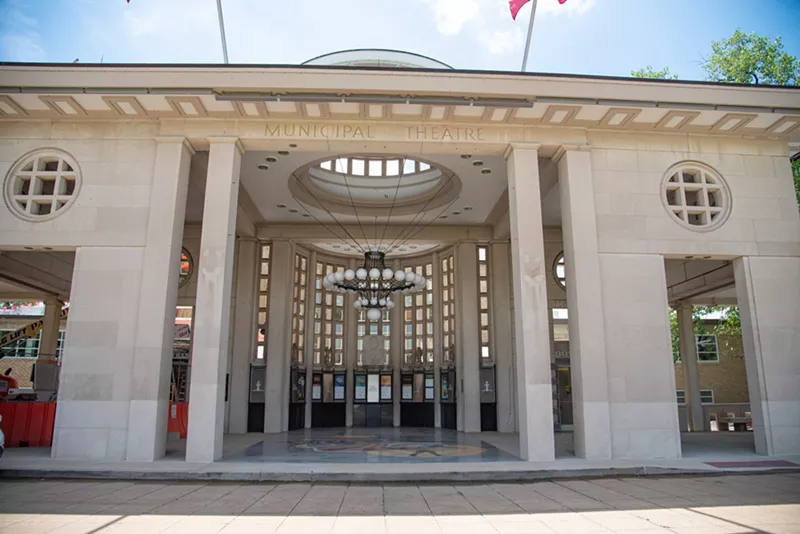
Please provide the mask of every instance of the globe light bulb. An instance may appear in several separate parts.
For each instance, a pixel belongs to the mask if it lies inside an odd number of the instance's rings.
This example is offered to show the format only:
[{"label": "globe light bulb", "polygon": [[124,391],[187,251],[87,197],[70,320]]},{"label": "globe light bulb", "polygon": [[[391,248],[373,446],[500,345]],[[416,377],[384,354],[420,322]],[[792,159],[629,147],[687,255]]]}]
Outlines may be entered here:
[{"label": "globe light bulb", "polygon": [[374,298],[373,298],[369,300],[370,304],[370,305],[375,306],[379,305],[378,304],[378,299]]},{"label": "globe light bulb", "polygon": [[356,276],[355,271],[351,269],[347,269],[344,273],[344,279],[348,281],[352,281],[355,277]]},{"label": "globe light bulb", "polygon": [[394,273],[394,276],[395,280],[400,281],[404,281],[406,277],[406,273],[403,270],[399,270]]},{"label": "globe light bulb", "polygon": [[386,280],[389,280],[393,278],[394,274],[392,270],[387,268],[383,270],[382,274],[382,278]]},{"label": "globe light bulb", "polygon": [[360,280],[364,280],[366,279],[368,274],[365,268],[359,268],[356,272],[356,277]]},{"label": "globe light bulb", "polygon": [[371,270],[370,268],[369,275],[370,279],[375,280],[379,278],[381,274],[380,270],[376,268],[372,268]]},{"label": "globe light bulb", "polygon": [[379,310],[375,308],[370,308],[367,312],[367,317],[369,320],[374,322],[380,320],[381,314],[380,310]]},{"label": "globe light bulb", "polygon": [[382,307],[384,307],[386,304],[386,299],[379,299],[378,301],[378,305]]},{"label": "globe light bulb", "polygon": [[334,274],[335,281],[338,282],[343,282],[344,280],[344,272],[342,271],[336,271]]}]

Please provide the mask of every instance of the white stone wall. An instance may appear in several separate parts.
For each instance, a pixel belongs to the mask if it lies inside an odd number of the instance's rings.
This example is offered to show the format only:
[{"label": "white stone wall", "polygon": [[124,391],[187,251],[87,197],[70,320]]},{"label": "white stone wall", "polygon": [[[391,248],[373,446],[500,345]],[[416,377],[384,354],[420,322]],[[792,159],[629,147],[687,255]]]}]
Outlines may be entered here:
[{"label": "white stone wall", "polygon": [[155,133],[143,126],[115,139],[110,126],[80,127],[54,123],[51,127],[24,127],[5,126],[0,144],[0,175],[4,178],[17,160],[28,152],[45,147],[58,148],[71,154],[80,166],[82,183],[77,199],[57,217],[48,221],[32,223],[21,220],[10,211],[4,202],[0,203],[0,248],[28,246],[70,247],[87,246],[141,247],[145,244],[151,188],[156,149]]},{"label": "white stone wall", "polygon": [[[655,253],[667,255],[782,256],[800,256],[800,218],[794,192],[786,142],[731,139],[694,136],[661,136],[642,134],[612,134],[594,133],[587,136],[591,145],[592,171],[594,177],[598,235],[600,252],[642,254]],[[661,180],[669,166],[684,160],[694,160],[710,165],[721,174],[729,186],[732,198],[732,209],[729,219],[716,231],[698,232],[687,229],[675,222],[663,207],[661,197]]]}]

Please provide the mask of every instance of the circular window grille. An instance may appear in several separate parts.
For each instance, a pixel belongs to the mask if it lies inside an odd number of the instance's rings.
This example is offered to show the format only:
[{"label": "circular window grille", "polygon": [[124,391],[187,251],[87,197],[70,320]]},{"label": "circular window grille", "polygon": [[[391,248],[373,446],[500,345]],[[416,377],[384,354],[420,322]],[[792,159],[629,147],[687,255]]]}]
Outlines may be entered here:
[{"label": "circular window grille", "polygon": [[191,277],[193,273],[193,260],[190,254],[186,248],[182,248],[181,252],[180,267],[180,277],[179,286],[182,287],[188,282]]},{"label": "circular window grille", "polygon": [[662,184],[662,200],[667,210],[678,223],[690,229],[700,231],[713,230],[724,223],[730,212],[731,199],[728,187],[720,174],[707,165],[696,162],[683,162],[672,167],[665,174]]},{"label": "circular window grille", "polygon": [[30,153],[22,157],[10,170],[5,181],[4,198],[9,208],[20,218],[31,221],[41,221],[51,219],[66,210],[76,198],[79,190],[81,177],[79,168],[74,158],[65,152],[54,149],[45,149]]},{"label": "circular window grille", "polygon": [[553,270],[555,279],[560,287],[566,291],[565,261],[564,255],[563,251],[559,253],[554,262]]}]

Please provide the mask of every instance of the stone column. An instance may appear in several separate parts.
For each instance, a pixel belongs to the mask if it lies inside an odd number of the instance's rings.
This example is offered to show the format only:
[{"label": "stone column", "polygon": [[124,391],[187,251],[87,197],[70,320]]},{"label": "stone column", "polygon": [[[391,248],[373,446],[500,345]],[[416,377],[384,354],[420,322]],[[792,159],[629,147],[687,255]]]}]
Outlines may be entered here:
[{"label": "stone column", "polygon": [[37,360],[35,364],[34,389],[40,402],[48,402],[56,390],[58,381],[58,366],[57,351],[62,309],[62,304],[57,298],[48,298],[45,302],[45,310]]},{"label": "stone column", "polygon": [[[390,363],[392,367],[393,401],[393,426],[398,428],[401,424],[401,408],[400,404],[401,386],[401,375],[400,370],[403,358],[404,351],[402,330],[403,326],[402,313],[404,313],[404,307],[400,306],[403,296],[401,293],[394,293],[391,298],[395,301],[395,308],[390,311]],[[401,268],[400,261],[396,259],[391,268],[395,272]]]},{"label": "stone column", "polygon": [[800,257],[743,257],[733,261],[737,296],[740,313],[756,452],[773,456],[800,455],[800,330],[797,325],[800,320]]},{"label": "stone column", "polygon": [[306,367],[306,385],[305,422],[304,427],[308,429],[312,427],[312,398],[313,384],[312,384],[314,364],[314,315],[316,291],[315,283],[316,277],[317,252],[312,250],[309,254],[308,261],[304,323],[304,360]]},{"label": "stone column", "polygon": [[[349,428],[353,426],[353,406],[354,384],[354,371],[357,365],[357,343],[358,311],[354,308],[355,296],[349,293],[345,296],[345,333],[344,342],[346,374],[346,427]],[[347,264],[347,268],[356,270],[356,260],[350,259]]]},{"label": "stone column", "polygon": [[492,338],[496,367],[496,390],[498,421],[498,432],[514,432],[515,428],[514,422],[516,418],[512,398],[513,388],[512,379],[513,371],[511,322],[513,318],[511,309],[509,281],[511,277],[509,258],[509,251],[510,245],[506,243],[493,243],[489,250],[491,264],[490,277],[490,288],[492,312]]},{"label": "stone column", "polygon": [[432,278],[433,288],[434,347],[434,428],[441,428],[440,381],[440,372],[443,360],[443,314],[442,273],[441,258],[438,252],[434,252],[432,256],[433,272]]},{"label": "stone column", "polygon": [[593,184],[590,154],[587,150],[567,149],[557,154],[561,203],[568,311],[575,454],[590,460],[610,459],[612,453],[611,446],[609,400],[603,307]]},{"label": "stone column", "polygon": [[552,403],[552,394],[548,329],[546,280],[549,273],[545,260],[538,165],[538,147],[534,145],[511,145],[506,153],[508,181],[514,299],[514,322],[515,326],[518,422],[521,458],[530,461],[550,461],[554,459],[554,437]]},{"label": "stone column", "polygon": [[[137,427],[133,417],[130,422],[132,376],[140,302],[144,303],[142,296],[142,281],[145,253],[145,246],[124,247],[78,247],[76,251],[70,298],[69,326],[61,366],[57,408],[51,453],[54,458],[69,459],[122,461],[126,459],[126,449],[131,432],[143,435],[131,438],[142,444],[138,451],[153,446],[152,457],[156,456],[156,446],[165,447],[156,434],[156,418],[163,412],[165,442],[167,408],[149,410],[150,420]],[[177,288],[178,263],[174,263]],[[150,369],[154,376],[158,369]],[[150,391],[155,395],[155,387]]]},{"label": "stone column", "polygon": [[131,379],[131,400],[128,417],[130,430],[128,434],[126,459],[130,461],[153,461],[164,456],[166,447],[170,381],[173,351],[174,327],[180,271],[179,267],[184,225],[190,163],[193,151],[184,138],[159,138],[150,197],[150,206],[141,287],[134,356]]},{"label": "stone column", "polygon": [[680,342],[680,353],[684,382],[684,389],[689,430],[694,431],[705,431],[704,414],[700,399],[700,389],[697,356],[696,339],[694,331],[694,323],[692,315],[692,307],[689,303],[678,307],[677,314]]},{"label": "stone column", "polygon": [[250,378],[250,365],[256,355],[259,271],[261,256],[261,246],[258,240],[251,238],[239,238],[238,243],[238,259],[233,334],[233,341],[229,398],[229,433],[234,434],[246,433],[249,400]]},{"label": "stone column", "polygon": [[230,309],[233,275],[235,232],[241,166],[242,148],[237,138],[215,138],[210,140],[210,149],[204,206],[195,316],[195,327],[191,368],[188,432],[186,451],[186,462],[211,462],[222,458],[224,408],[224,388],[226,361],[229,349]]},{"label": "stone column", "polygon": [[283,431],[284,421],[288,421],[290,352],[291,348],[291,319],[293,300],[294,262],[294,248],[290,242],[275,240],[272,244],[270,267],[268,326],[265,357],[266,361],[265,423],[265,433],[279,433]]},{"label": "stone column", "polygon": [[465,432],[481,432],[480,411],[480,336],[478,284],[477,277],[477,245],[473,243],[458,243],[455,250],[456,282],[456,328],[460,350],[458,380],[461,386],[457,399],[459,400],[459,413],[464,415],[458,419],[464,423],[459,429]]},{"label": "stone column", "polygon": [[[618,254],[600,253],[601,284],[603,295],[603,309],[611,422],[612,454],[614,458],[649,459],[676,459],[681,457],[681,449],[677,405],[675,395],[675,378],[668,313],[668,306],[664,258],[654,254]],[[567,271],[567,285],[571,284]]]}]

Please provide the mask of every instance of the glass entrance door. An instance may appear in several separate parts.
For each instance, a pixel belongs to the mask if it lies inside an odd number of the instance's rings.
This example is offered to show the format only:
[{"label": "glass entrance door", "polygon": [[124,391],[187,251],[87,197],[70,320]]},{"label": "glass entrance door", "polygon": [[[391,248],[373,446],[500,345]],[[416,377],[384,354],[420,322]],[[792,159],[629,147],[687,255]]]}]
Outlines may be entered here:
[{"label": "glass entrance door", "polygon": [[393,414],[392,375],[391,371],[381,371],[379,372],[358,372],[354,374],[353,407],[353,426],[362,427],[393,427]]}]

